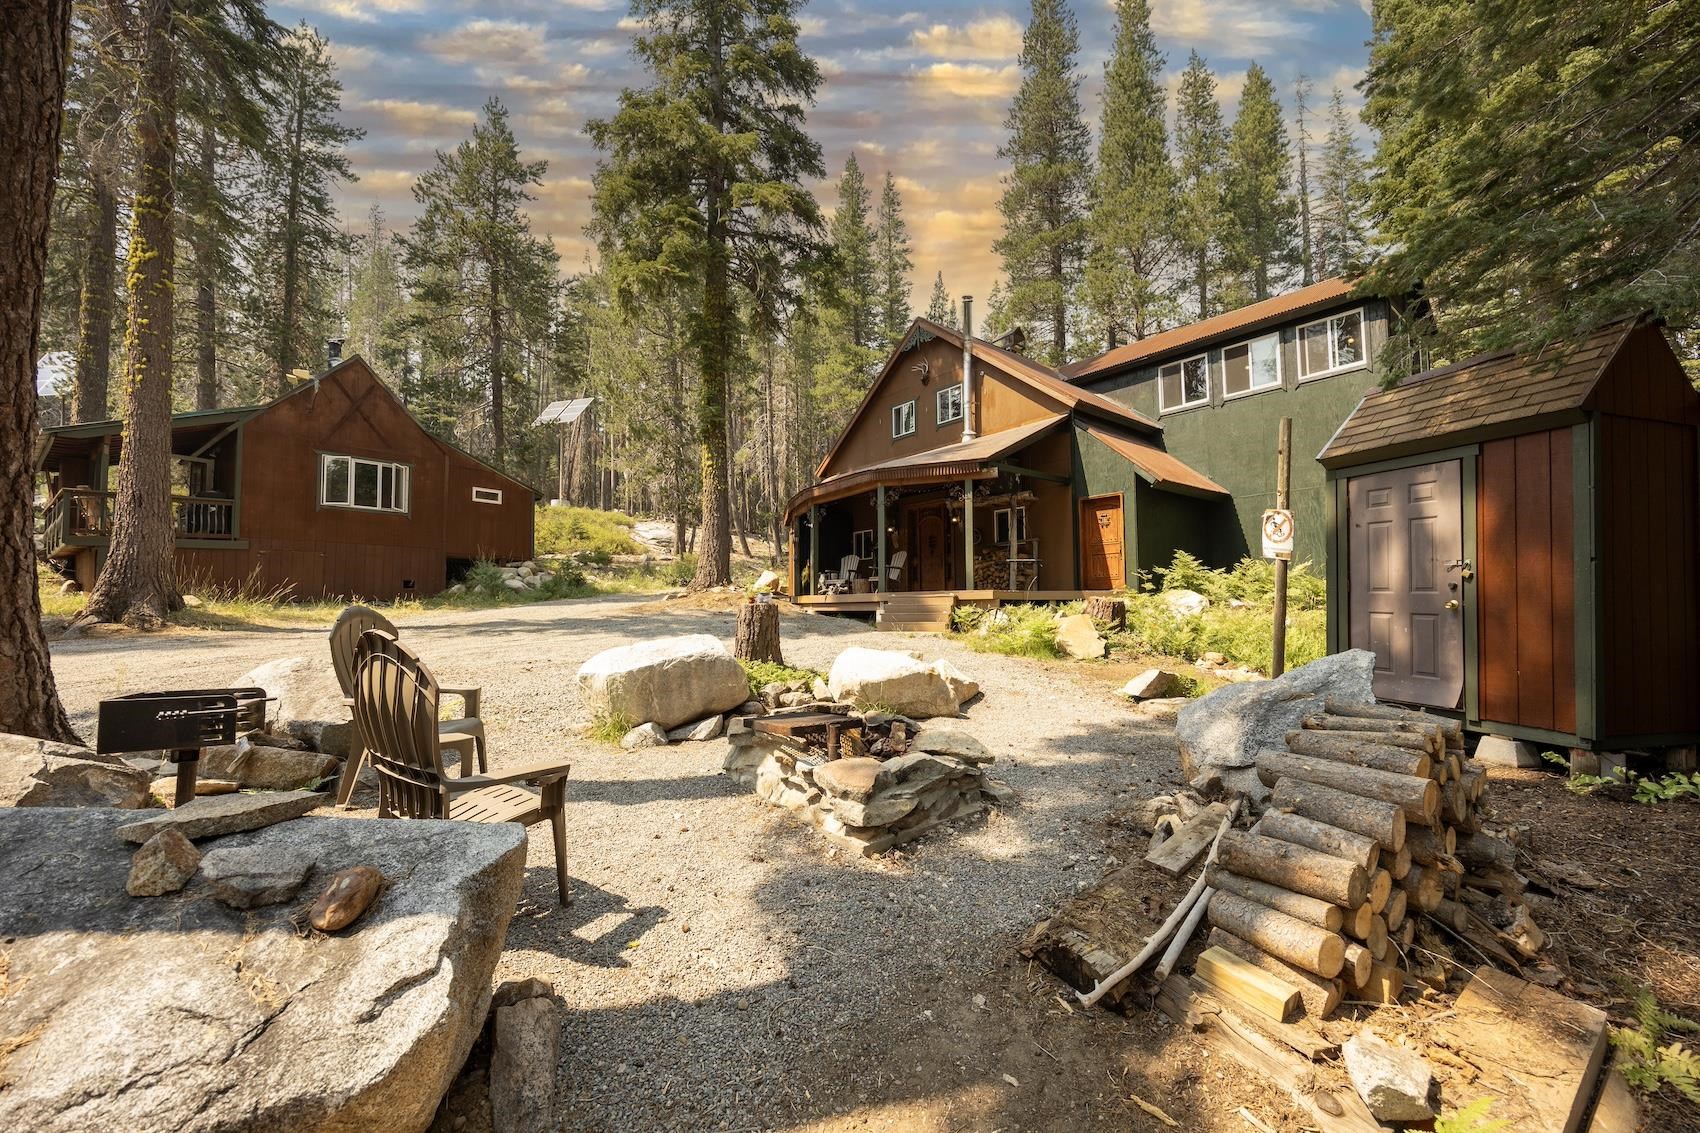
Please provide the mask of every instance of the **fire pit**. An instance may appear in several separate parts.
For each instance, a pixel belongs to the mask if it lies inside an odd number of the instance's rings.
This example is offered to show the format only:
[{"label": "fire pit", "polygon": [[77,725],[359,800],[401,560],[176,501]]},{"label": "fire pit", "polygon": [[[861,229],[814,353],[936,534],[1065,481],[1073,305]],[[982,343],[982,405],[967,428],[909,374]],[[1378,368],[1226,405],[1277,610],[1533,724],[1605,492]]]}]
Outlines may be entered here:
[{"label": "fire pit", "polygon": [[957,730],[879,713],[860,714],[840,705],[816,704],[760,717],[733,717],[728,728],[730,749],[723,766],[728,775],[769,803],[797,811],[830,840],[863,856],[877,856],[945,823],[961,819],[1013,798],[1007,787],[984,774],[994,757],[977,740]]},{"label": "fire pit", "polygon": [[232,744],[239,735],[263,729],[267,696],[262,688],[225,688],[130,694],[99,702],[96,750],[101,753],[122,754],[163,750],[176,769],[175,804],[179,806],[194,799],[201,748]]}]

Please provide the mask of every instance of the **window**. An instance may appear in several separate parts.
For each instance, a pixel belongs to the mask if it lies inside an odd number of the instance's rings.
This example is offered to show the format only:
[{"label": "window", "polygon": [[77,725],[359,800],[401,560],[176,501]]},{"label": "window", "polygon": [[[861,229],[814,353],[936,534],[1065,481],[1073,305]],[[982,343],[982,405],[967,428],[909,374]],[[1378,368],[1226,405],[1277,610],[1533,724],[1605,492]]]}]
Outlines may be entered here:
[{"label": "window", "polygon": [[1301,327],[1299,331],[1299,366],[1301,379],[1319,376],[1364,364],[1363,313],[1359,310],[1330,317]]},{"label": "window", "polygon": [[1013,542],[1024,542],[1027,538],[1027,509],[1024,507],[1006,508],[994,511],[994,543],[998,545],[1009,545]]},{"label": "window", "polygon": [[916,403],[913,399],[905,403],[892,407],[892,437],[897,438],[913,434],[916,430]]},{"label": "window", "polygon": [[1279,340],[1277,335],[1271,334],[1225,348],[1222,353],[1223,392],[1226,398],[1277,386],[1281,383],[1279,363]]},{"label": "window", "polygon": [[472,499],[476,502],[491,504],[501,504],[503,499],[503,490],[476,486],[472,490]]},{"label": "window", "polygon": [[408,512],[409,479],[410,469],[408,465],[335,455],[321,455],[320,505],[397,512]]},{"label": "window", "polygon": [[936,424],[941,425],[959,420],[963,417],[962,387],[958,384],[953,384],[937,391],[936,396],[937,413]]},{"label": "window", "polygon": [[862,560],[874,558],[875,552],[874,530],[870,529],[853,532],[853,538],[852,551]]},{"label": "window", "polygon": [[1207,358],[1204,354],[1195,357],[1163,365],[1159,371],[1159,407],[1161,411],[1172,411],[1206,403],[1209,397]]}]

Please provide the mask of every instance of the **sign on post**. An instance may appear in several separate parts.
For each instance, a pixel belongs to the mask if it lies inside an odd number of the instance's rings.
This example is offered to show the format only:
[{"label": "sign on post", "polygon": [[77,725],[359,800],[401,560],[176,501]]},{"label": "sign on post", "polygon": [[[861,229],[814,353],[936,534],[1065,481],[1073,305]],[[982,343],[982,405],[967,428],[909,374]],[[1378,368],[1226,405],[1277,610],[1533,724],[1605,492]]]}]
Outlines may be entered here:
[{"label": "sign on post", "polygon": [[1263,557],[1283,561],[1291,561],[1294,543],[1294,524],[1292,512],[1286,509],[1270,509],[1263,512],[1261,528]]}]

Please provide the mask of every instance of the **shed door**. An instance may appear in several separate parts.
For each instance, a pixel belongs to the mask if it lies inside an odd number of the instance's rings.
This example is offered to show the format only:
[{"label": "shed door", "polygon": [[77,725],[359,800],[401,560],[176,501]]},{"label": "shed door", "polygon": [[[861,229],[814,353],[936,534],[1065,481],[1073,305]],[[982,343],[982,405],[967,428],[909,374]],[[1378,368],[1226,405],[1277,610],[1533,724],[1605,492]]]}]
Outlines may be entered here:
[{"label": "shed door", "polygon": [[1447,565],[1462,559],[1461,462],[1453,460],[1350,478],[1348,484],[1349,549],[1348,578],[1350,643],[1376,653],[1374,688],[1377,697],[1442,708],[1459,706],[1464,673],[1462,592],[1459,588],[1461,572]]},{"label": "shed door", "polygon": [[919,588],[924,591],[944,590],[951,586],[953,577],[953,560],[949,536],[949,527],[942,505],[933,505],[918,513],[916,521],[916,558],[919,564]]},{"label": "shed door", "polygon": [[1123,501],[1120,494],[1087,498],[1082,501],[1081,542],[1082,585],[1085,590],[1106,590],[1121,589],[1125,579],[1123,537]]}]

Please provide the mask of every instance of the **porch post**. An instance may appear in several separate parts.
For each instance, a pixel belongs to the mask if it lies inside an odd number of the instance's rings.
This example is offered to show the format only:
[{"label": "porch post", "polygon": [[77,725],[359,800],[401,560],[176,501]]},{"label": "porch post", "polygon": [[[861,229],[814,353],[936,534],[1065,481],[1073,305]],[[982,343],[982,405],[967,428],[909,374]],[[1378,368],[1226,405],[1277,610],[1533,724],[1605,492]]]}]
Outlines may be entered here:
[{"label": "porch post", "polygon": [[963,515],[965,562],[965,589],[972,590],[975,586],[975,558],[973,528],[974,521],[973,498],[973,479],[964,479],[964,500]]},{"label": "porch post", "polygon": [[808,592],[812,594],[816,593],[816,581],[819,577],[818,558],[819,543],[818,532],[819,506],[811,504],[809,511],[810,532],[809,537],[809,555],[807,565],[808,579],[807,577]]},{"label": "porch post", "polygon": [[883,486],[876,486],[876,543],[877,591],[884,592],[888,590],[887,575],[887,541],[886,502]]}]

